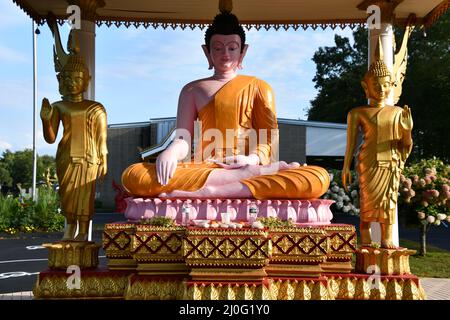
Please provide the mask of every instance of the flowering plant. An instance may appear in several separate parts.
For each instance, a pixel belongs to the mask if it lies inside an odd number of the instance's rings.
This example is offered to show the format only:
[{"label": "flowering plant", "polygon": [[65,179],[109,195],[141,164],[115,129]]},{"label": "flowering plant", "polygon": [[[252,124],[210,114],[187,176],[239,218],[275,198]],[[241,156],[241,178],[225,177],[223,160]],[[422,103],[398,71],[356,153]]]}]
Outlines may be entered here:
[{"label": "flowering plant", "polygon": [[358,180],[355,173],[352,171],[352,184],[348,187],[348,191],[345,190],[342,185],[342,176],[340,170],[334,170],[329,174],[332,178],[330,185],[330,187],[323,197],[325,199],[331,199],[336,201],[331,208],[333,211],[337,211],[352,215],[359,215],[360,210],[359,207],[359,189]]},{"label": "flowering plant", "polygon": [[424,225],[431,224],[438,226],[445,221],[450,222],[450,216],[449,212],[450,206],[450,166],[445,164],[440,159],[432,158],[434,159],[424,160],[418,163],[405,168],[403,174],[400,178],[400,188],[399,188],[401,203],[402,206],[414,210],[420,223]]},{"label": "flowering plant", "polygon": [[426,254],[426,235],[432,225],[437,226],[443,225],[447,228],[450,221],[450,166],[435,158],[431,159],[425,159],[404,169],[403,174],[400,178],[399,195],[400,193],[399,201],[400,209],[399,213],[404,216],[406,224],[420,226],[422,238],[421,247],[421,254]]}]

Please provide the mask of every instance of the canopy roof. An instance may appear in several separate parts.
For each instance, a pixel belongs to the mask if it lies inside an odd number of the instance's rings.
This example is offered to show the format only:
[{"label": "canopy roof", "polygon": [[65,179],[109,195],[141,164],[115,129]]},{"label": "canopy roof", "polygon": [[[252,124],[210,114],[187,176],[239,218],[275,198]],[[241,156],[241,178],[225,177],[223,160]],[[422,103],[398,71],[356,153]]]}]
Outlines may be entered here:
[{"label": "canopy roof", "polygon": [[[364,24],[367,16],[365,10],[358,9],[358,4],[370,2],[367,0],[233,0],[233,12],[247,28],[294,28],[323,27],[353,27],[360,24]],[[180,27],[201,28],[211,23],[213,18],[218,12],[218,0],[85,0],[77,0],[83,2],[102,2],[106,5],[97,9],[96,24],[116,25],[153,27]],[[417,16],[416,24],[428,26],[438,19],[450,6],[450,0],[403,0],[396,8],[395,24],[403,24],[411,13]],[[42,24],[48,12],[52,11],[58,18],[64,19],[69,15],[65,12],[69,1],[65,0],[13,0],[31,17],[38,23]]]}]

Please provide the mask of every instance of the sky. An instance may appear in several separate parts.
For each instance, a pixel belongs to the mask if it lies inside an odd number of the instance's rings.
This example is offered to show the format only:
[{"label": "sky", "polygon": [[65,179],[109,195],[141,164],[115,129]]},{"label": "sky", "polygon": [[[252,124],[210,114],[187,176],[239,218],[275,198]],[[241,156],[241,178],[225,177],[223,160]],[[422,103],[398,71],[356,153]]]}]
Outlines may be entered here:
[{"label": "sky", "polygon": [[[103,104],[107,111],[109,124],[140,122],[155,118],[176,116],[178,96],[181,89],[187,82],[212,75],[201,47],[204,42],[204,30],[160,28],[110,27],[102,26],[96,28],[96,69],[95,100]],[[335,33],[351,38],[352,31],[348,29],[306,30],[300,29],[286,31],[282,29],[277,30],[249,30],[246,35],[249,46],[240,74],[253,75],[266,81],[274,88],[278,118],[306,119],[306,110],[317,93],[312,80],[315,74],[315,64],[311,59],[319,47],[334,45]],[[0,5],[0,156],[6,149],[17,151],[33,147],[33,69],[32,20],[11,0],[1,0]],[[38,104],[38,114],[42,98],[46,97],[52,102],[60,100],[53,62],[53,40],[48,25],[39,26],[40,33],[37,40]],[[62,135],[61,130],[55,143],[51,145],[43,140],[42,126],[38,115],[36,148],[39,155],[55,155],[58,142]],[[60,28],[63,45],[67,43],[69,27],[67,23]]]}]

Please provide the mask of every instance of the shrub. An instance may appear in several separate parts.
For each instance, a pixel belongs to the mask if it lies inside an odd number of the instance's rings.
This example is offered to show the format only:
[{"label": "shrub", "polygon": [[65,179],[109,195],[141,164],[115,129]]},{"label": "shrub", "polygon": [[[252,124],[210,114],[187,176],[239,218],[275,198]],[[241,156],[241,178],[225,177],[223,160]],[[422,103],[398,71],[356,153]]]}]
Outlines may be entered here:
[{"label": "shrub", "polygon": [[[20,209],[21,211],[20,204],[18,199],[11,196],[6,196],[0,195],[0,231],[11,231],[8,229],[13,228],[18,225],[18,220]],[[12,232],[7,232],[10,233]]]},{"label": "shrub", "polygon": [[443,225],[447,227],[446,222],[450,222],[450,217],[449,213],[450,207],[450,166],[442,161],[434,157],[435,158],[422,160],[405,168],[401,177],[399,189],[400,197],[399,196],[400,213],[404,219],[407,225],[411,225],[420,227],[422,236],[421,250],[421,254],[426,254],[426,235],[432,225],[437,226]]},{"label": "shrub", "polygon": [[0,231],[6,232],[12,234],[18,231],[28,232],[39,231],[61,231],[64,227],[64,218],[60,211],[60,204],[58,195],[54,190],[44,187],[38,189],[38,197],[37,201],[27,198],[15,198],[11,196],[0,196]]},{"label": "shrub", "polygon": [[327,199],[335,200],[335,203],[331,207],[332,212],[342,212],[351,215],[359,215],[360,210],[359,207],[359,190],[358,179],[355,172],[352,171],[352,183],[348,186],[348,191],[345,190],[342,184],[342,171],[338,170],[331,170],[332,180],[329,188],[322,198]]},{"label": "shrub", "polygon": [[141,218],[140,223],[143,224],[147,224],[152,226],[171,227],[175,225],[175,223],[174,219],[167,217],[159,216],[155,216],[151,218]]}]

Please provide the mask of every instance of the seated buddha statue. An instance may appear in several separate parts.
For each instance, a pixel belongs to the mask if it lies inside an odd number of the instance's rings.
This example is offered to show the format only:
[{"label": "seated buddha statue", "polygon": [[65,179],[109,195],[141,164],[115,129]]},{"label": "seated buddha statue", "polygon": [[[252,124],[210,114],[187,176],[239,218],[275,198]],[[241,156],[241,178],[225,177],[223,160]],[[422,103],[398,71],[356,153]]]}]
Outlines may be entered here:
[{"label": "seated buddha statue", "polygon": [[[122,173],[122,184],[129,194],[136,197],[183,198],[243,198],[266,199],[311,199],[318,198],[326,192],[329,186],[330,179],[327,171],[321,167],[301,165],[296,162],[290,163],[275,161],[278,147],[276,135],[278,128],[275,106],[275,99],[273,89],[264,81],[252,76],[238,75],[237,71],[242,68],[242,62],[248,48],[245,42],[245,33],[236,16],[228,12],[222,12],[216,16],[212,24],[206,31],[203,50],[214,73],[211,77],[196,80],[185,85],[180,94],[177,114],[176,135],[170,146],[158,156],[155,164],[143,162],[131,165]],[[191,139],[195,132],[200,132],[200,140]],[[191,152],[193,140],[196,148],[192,157]],[[196,130],[194,123],[199,124]]]}]

